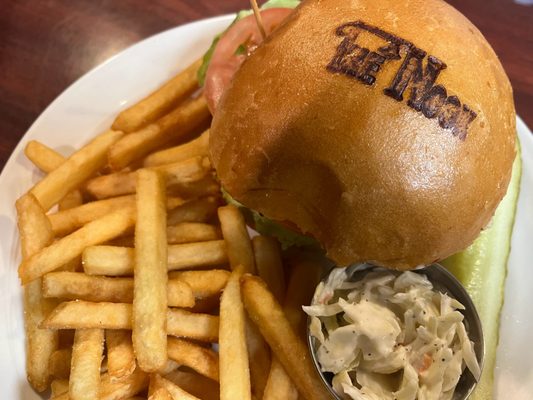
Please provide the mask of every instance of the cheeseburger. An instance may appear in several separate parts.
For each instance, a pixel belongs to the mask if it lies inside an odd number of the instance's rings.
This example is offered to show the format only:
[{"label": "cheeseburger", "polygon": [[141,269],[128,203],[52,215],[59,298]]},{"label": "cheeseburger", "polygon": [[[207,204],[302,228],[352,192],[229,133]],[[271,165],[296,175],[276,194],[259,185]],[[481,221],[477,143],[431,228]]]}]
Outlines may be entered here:
[{"label": "cheeseburger", "polygon": [[407,269],[436,262],[467,247],[489,222],[508,185],[515,156],[515,116],[511,86],[498,58],[478,29],[452,7],[440,0],[381,1],[359,0],[305,0],[294,9],[270,7],[259,14],[266,36],[265,41],[253,15],[244,16],[230,27],[207,57],[205,92],[214,116],[210,136],[210,156],[223,188],[236,201],[285,228],[317,241],[337,265],[366,262],[397,269]]}]

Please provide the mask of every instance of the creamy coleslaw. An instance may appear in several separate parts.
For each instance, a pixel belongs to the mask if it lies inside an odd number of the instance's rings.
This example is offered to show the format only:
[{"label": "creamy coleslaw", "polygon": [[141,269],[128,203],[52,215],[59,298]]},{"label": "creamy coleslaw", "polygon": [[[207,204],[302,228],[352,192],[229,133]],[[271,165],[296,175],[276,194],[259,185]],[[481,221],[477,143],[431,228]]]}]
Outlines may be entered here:
[{"label": "creamy coleslaw", "polygon": [[460,302],[446,294],[435,290],[425,275],[409,271],[401,273],[380,269],[374,269],[357,282],[349,282],[344,267],[333,270],[326,281],[320,283],[316,290],[312,305],[302,307],[310,317],[310,334],[317,340],[316,357],[322,370],[333,374],[332,386],[341,398],[359,400],[444,400],[451,399],[464,368],[468,368],[477,381],[481,373],[472,342],[468,336],[461,311],[465,308]]}]

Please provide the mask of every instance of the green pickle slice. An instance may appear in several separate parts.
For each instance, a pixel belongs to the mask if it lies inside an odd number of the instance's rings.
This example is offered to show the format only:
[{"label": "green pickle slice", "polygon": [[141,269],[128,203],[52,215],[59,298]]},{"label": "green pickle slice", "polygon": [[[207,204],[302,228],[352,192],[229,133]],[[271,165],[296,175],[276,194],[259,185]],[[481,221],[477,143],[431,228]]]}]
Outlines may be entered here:
[{"label": "green pickle slice", "polygon": [[482,323],[485,345],[485,355],[483,372],[480,381],[469,400],[489,400],[493,398],[494,369],[496,358],[496,349],[498,344],[500,315],[504,299],[504,288],[507,271],[507,265],[511,244],[511,239],[518,197],[520,189],[520,182],[522,167],[519,148],[513,165],[512,176],[507,193],[498,207],[491,223],[481,234],[472,245],[465,250],[446,259],[441,263],[446,267],[462,282],[475,304]]}]

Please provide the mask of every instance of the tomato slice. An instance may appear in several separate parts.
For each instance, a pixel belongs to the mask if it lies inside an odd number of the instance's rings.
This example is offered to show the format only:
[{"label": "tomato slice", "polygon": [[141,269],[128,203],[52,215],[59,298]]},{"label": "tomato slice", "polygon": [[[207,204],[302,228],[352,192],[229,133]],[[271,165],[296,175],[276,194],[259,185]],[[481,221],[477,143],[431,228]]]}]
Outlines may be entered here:
[{"label": "tomato slice", "polygon": [[[251,54],[263,40],[255,19],[254,15],[252,14],[234,23],[222,36],[217,44],[212,56],[206,75],[204,90],[204,94],[211,112],[213,115],[224,92],[238,69],[247,56]],[[267,36],[294,10],[289,8],[271,8],[261,11],[261,16]]]}]

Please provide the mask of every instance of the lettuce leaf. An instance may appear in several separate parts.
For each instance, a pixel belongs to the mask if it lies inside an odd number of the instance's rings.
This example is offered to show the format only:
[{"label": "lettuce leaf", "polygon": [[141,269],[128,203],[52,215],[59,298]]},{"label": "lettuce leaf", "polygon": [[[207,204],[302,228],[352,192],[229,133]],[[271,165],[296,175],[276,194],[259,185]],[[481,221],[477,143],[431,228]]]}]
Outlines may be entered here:
[{"label": "lettuce leaf", "polygon": [[[210,47],[204,55],[202,64],[198,70],[197,75],[200,87],[203,87],[205,83],[206,74],[213,54],[217,44],[221,37],[225,31],[215,37]],[[300,0],[270,0],[261,6],[261,9],[276,8],[294,8],[300,4]],[[252,14],[252,10],[242,10],[237,13],[236,17],[228,27],[226,30],[236,22],[245,17]]]},{"label": "lettuce leaf", "polygon": [[226,202],[239,208],[243,213],[248,223],[253,226],[254,229],[261,234],[276,237],[284,250],[291,247],[311,247],[316,249],[320,249],[320,245],[315,239],[295,232],[272,220],[266,217],[257,211],[249,209],[239,202],[232,198],[230,194],[222,188],[221,190],[223,197]]}]

